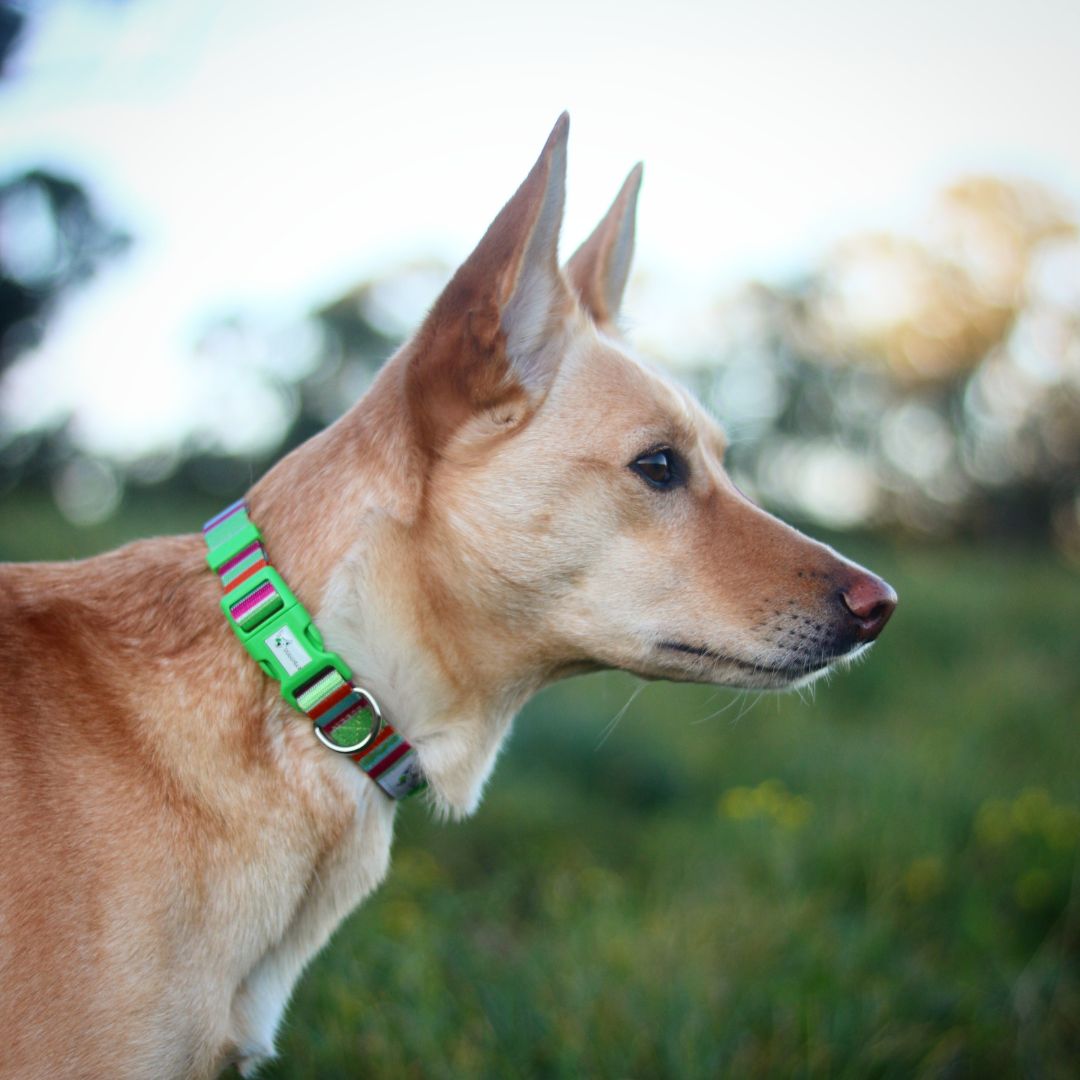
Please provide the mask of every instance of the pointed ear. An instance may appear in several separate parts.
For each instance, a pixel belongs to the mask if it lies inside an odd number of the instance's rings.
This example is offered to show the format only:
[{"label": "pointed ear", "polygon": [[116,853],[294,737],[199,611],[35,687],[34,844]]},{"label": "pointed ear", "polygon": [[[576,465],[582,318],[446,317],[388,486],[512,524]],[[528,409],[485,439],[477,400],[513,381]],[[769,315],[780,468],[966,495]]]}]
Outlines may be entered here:
[{"label": "pointed ear", "polygon": [[643,165],[639,162],[629,174],[610,209],[591,235],[574,254],[567,264],[566,273],[582,304],[597,324],[606,328],[614,328],[629,275],[634,246],[636,205],[643,172]]},{"label": "pointed ear", "polygon": [[513,255],[506,266],[499,303],[501,328],[506,337],[507,352],[516,376],[529,388],[547,374],[544,353],[556,324],[572,305],[570,293],[560,270],[557,250],[565,199],[566,157],[569,117],[564,112],[557,122],[533,170],[493,224],[478,249],[501,227],[504,215],[513,223],[508,230],[516,241]]},{"label": "pointed ear", "polygon": [[559,364],[560,329],[575,303],[558,264],[557,246],[564,202],[568,116],[564,113],[558,120],[532,170],[443,291],[410,347],[406,383],[412,412],[427,442],[437,447],[454,428],[476,413],[516,403],[502,411],[508,418],[521,415],[545,391]]}]

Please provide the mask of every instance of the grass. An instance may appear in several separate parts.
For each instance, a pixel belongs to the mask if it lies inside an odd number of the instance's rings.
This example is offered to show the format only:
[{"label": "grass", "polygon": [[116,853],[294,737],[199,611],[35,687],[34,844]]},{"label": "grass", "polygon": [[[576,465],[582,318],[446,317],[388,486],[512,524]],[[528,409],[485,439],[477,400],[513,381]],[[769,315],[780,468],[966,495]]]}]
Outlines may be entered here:
[{"label": "grass", "polygon": [[870,548],[861,554],[896,583],[904,605],[867,663],[840,675],[805,702],[793,696],[746,699],[704,688],[652,685],[643,690],[605,740],[606,726],[636,688],[625,676],[592,677],[550,689],[523,714],[479,815],[467,824],[439,825],[411,805],[403,813],[388,885],[351,918],[301,982],[271,1077],[664,1077],[1073,1076],[1080,1056],[1080,900],[1075,887],[1079,830],[1080,581],[1050,558],[959,549],[896,551]]},{"label": "grass", "polygon": [[[610,727],[639,684],[624,676],[595,676],[562,684],[541,695],[521,716],[478,816],[463,824],[434,823],[417,803],[402,808],[390,880],[340,930],[300,984],[280,1039],[281,1058],[263,1074],[272,1078],[647,1077],[1073,1077],[1080,1054],[1080,738],[1080,578],[1044,553],[890,547],[847,540],[839,545],[889,577],[901,595],[901,609],[868,660],[808,695],[741,698],[731,692],[663,684],[647,685]],[[29,518],[15,521],[4,511],[0,552],[15,553],[36,527]]]}]

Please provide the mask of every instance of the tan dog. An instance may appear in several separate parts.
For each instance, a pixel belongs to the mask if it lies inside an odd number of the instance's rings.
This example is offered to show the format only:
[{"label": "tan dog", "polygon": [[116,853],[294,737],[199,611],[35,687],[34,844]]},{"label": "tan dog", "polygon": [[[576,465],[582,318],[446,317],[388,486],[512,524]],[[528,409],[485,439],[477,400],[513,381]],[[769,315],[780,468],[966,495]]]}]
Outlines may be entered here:
[{"label": "tan dog", "polygon": [[[456,816],[473,812],[515,711],[543,685],[573,672],[616,667],[644,676],[766,689],[799,686],[876,638],[896,603],[888,585],[748,503],[724,475],[721,432],[686,393],[630,356],[613,329],[629,267],[639,170],[633,171],[607,216],[562,273],[555,257],[563,204],[568,120],[561,117],[531,173],[443,292],[417,335],[385,366],[369,393],[340,421],[281,461],[249,492],[248,502],[275,565],[417,752],[436,809]],[[328,751],[236,641],[219,609],[220,588],[197,535],[144,541],[81,563],[3,567],[0,576],[4,645],[0,722],[0,1068],[3,1077],[210,1077],[233,1061],[248,1075],[273,1051],[274,1034],[295,980],[342,918],[381,882],[388,865],[395,804],[348,760]]]}]

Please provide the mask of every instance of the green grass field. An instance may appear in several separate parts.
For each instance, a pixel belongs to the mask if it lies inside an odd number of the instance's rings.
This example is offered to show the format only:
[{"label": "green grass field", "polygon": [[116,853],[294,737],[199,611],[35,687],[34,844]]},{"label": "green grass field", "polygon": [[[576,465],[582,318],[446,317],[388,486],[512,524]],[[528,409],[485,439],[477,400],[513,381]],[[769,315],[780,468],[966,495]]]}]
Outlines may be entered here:
[{"label": "green grass field", "polygon": [[607,727],[637,686],[625,677],[591,677],[552,689],[523,714],[478,816],[464,824],[433,824],[418,805],[405,808],[388,885],[347,923],[302,982],[288,1020],[274,1077],[355,1077],[1075,1076],[1080,1062],[1080,901],[1076,888],[1080,811],[1080,579],[1048,558],[953,549],[892,552],[867,546],[857,553],[895,582],[903,602],[893,623],[865,663],[818,688],[812,698],[737,695],[665,684],[646,686],[611,733]]},{"label": "green grass field", "polygon": [[[867,660],[799,699],[660,684],[645,685],[616,725],[611,724],[641,684],[622,676],[591,676],[541,694],[520,719],[478,815],[464,824],[435,823],[418,803],[402,808],[390,880],[338,933],[301,982],[280,1040],[281,1059],[263,1075],[274,1078],[649,1077],[1074,1077],[1080,1069],[1080,730],[1080,577],[1047,554],[948,548],[898,548],[846,540],[840,545],[892,580],[902,598],[899,612]],[[0,553],[25,555],[35,526],[5,513]],[[80,544],[55,533],[39,550],[68,555]],[[148,517],[115,528],[142,530]]]}]

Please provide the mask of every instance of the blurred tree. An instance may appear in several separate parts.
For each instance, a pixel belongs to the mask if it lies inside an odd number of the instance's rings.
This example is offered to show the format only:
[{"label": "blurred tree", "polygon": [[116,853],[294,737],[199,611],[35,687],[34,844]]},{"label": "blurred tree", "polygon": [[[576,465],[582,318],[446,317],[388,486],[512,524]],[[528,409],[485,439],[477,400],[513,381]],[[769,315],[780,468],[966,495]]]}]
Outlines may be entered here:
[{"label": "blurred tree", "polygon": [[0,4],[0,79],[8,73],[8,63],[15,51],[24,28],[25,22],[25,14],[23,10],[8,0],[3,0]]},{"label": "blurred tree", "polygon": [[886,363],[896,377],[910,382],[948,380],[972,370],[994,347],[1006,340],[1013,325],[1032,299],[1028,282],[1040,255],[1055,243],[1076,238],[1076,226],[1062,202],[1035,184],[981,177],[961,181],[941,194],[929,223],[928,234],[922,241],[880,234],[858,237],[840,246],[823,266],[820,296],[814,312],[818,330],[840,356]]},{"label": "blurred tree", "polygon": [[24,350],[39,342],[46,321],[57,300],[74,286],[91,276],[103,260],[125,248],[131,242],[127,234],[103,222],[88,193],[77,181],[36,168],[0,184],[0,373]]},{"label": "blurred tree", "polygon": [[[1076,223],[1061,200],[1037,184],[979,177],[955,185],[943,192],[920,238],[872,234],[845,241],[805,279],[782,287],[751,286],[720,310],[718,322],[727,329],[722,368],[699,375],[724,416],[734,400],[735,423],[741,427],[733,460],[767,498],[839,525],[894,522],[925,532],[1003,533],[1044,538],[1053,534],[1068,549],[1080,545],[1080,249]],[[747,413],[739,384],[757,385]],[[765,415],[760,415],[761,386],[767,387]]]},{"label": "blurred tree", "polygon": [[[431,269],[425,263],[422,270],[409,266],[376,282],[363,283],[318,308],[300,326],[274,328],[253,318],[234,315],[217,320],[205,328],[195,348],[196,360],[209,363],[218,374],[229,372],[241,379],[247,400],[258,394],[262,442],[258,448],[241,453],[227,451],[213,439],[193,437],[179,455],[147,458],[128,467],[121,479],[143,485],[170,486],[178,499],[197,491],[218,498],[234,497],[277,458],[327,426],[359,398],[404,335],[386,320],[382,297],[414,282],[417,274]],[[276,425],[266,417],[278,416]]]},{"label": "blurred tree", "polygon": [[[132,241],[127,233],[105,221],[89,193],[78,180],[43,169],[31,169],[0,182],[0,376],[18,357],[41,341],[48,319],[64,295],[91,276],[103,262],[126,248]],[[63,427],[57,430],[11,438],[0,431],[0,492],[13,486],[21,477],[44,481],[59,463],[69,460],[73,452]],[[29,16],[38,5],[0,0],[0,80],[8,78]]]}]

